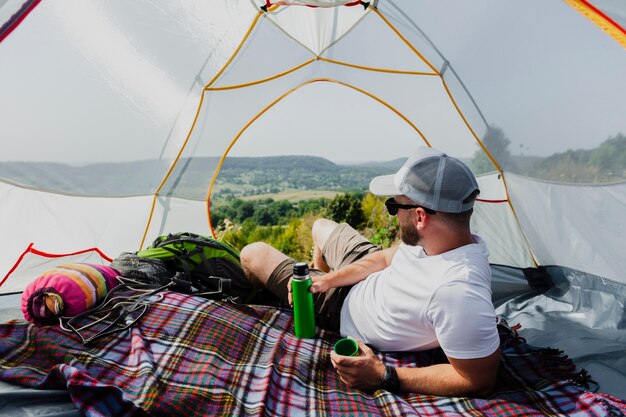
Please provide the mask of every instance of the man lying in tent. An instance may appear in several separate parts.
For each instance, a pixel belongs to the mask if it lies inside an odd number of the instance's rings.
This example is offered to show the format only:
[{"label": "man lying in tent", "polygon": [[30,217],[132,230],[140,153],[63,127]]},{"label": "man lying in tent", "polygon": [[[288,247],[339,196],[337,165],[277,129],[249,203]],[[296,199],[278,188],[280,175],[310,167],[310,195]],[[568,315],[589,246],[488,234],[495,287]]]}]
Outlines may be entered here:
[{"label": "man lying in tent", "polygon": [[[396,174],[373,178],[369,190],[376,195],[393,195],[385,204],[390,214],[397,215],[401,230],[402,244],[382,250],[375,246],[349,226],[324,219],[317,220],[313,227],[314,253],[311,291],[314,295],[317,325],[359,339],[360,354],[355,357],[341,356],[332,351],[331,360],[342,380],[349,386],[365,390],[379,388],[445,396],[485,396],[493,388],[500,360],[496,320],[490,289],[491,275],[486,244],[470,231],[469,225],[475,199],[479,192],[475,177],[462,162],[430,148],[421,147]],[[265,243],[255,242],[243,248],[240,259],[249,280],[265,286],[282,299],[291,302],[290,278],[295,261]],[[395,368],[384,365],[367,345],[382,351],[418,351],[441,347],[450,363],[418,368]]]}]

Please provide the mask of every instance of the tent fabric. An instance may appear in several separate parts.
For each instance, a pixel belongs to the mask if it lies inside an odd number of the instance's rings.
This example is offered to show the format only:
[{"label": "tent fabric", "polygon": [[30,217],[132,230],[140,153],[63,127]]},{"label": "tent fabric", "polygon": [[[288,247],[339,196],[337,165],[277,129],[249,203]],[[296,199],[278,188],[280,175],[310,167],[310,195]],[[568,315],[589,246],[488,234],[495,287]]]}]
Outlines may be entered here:
[{"label": "tent fabric", "polygon": [[0,415],[10,417],[25,417],[36,415],[40,417],[81,417],[82,415],[76,408],[70,399],[69,394],[66,390],[46,390],[46,391],[22,388],[16,390],[16,386],[0,381],[0,398],[2,398],[2,403],[0,406]]},{"label": "tent fabric", "polygon": [[[624,326],[624,306],[626,302],[626,287],[622,284],[566,268],[548,267],[547,270],[553,282],[553,288],[542,291],[523,289],[510,270],[494,270],[494,290],[505,287],[499,300],[495,297],[496,313],[508,317],[510,322],[522,325],[520,332],[533,345],[557,347],[565,351],[578,367],[586,369],[599,384],[598,390],[626,400],[626,330]],[[515,282],[518,283],[518,291],[514,294]]]},{"label": "tent fabric", "polygon": [[[30,247],[47,254],[74,254],[72,261],[103,261],[125,251],[140,249],[155,236],[182,231],[210,233],[210,204],[220,191],[220,169],[232,156],[307,155],[322,156],[332,160],[390,160],[411,154],[417,145],[427,144],[468,161],[481,156],[489,166],[480,171],[481,194],[471,225],[489,243],[491,263],[503,268],[563,267],[589,277],[589,302],[601,313],[623,305],[624,298],[601,299],[600,283],[624,287],[623,214],[626,203],[625,184],[570,185],[566,173],[558,184],[514,175],[497,146],[485,145],[485,136],[498,128],[520,158],[594,148],[608,138],[626,132],[624,109],[626,58],[623,47],[571,4],[591,5],[624,29],[624,5],[618,0],[504,2],[497,0],[380,0],[367,7],[302,7],[278,5],[262,11],[263,0],[167,1],[79,0],[39,2],[0,44],[0,136],[4,144],[0,166],[0,228],[4,233],[0,245],[0,294],[19,292],[55,259],[26,251]],[[5,32],[16,13],[36,2],[0,0],[0,24]],[[125,176],[133,191],[114,185],[104,192],[93,192],[91,185],[112,171]],[[506,278],[498,282],[500,294],[516,297],[530,287],[522,280]],[[69,163],[94,171],[81,182],[78,171],[58,166]],[[571,330],[581,335],[595,323],[583,322]],[[134,161],[135,169],[122,172],[121,161]],[[202,176],[192,169],[208,158]],[[529,311],[541,322],[543,309]],[[97,248],[104,256],[82,250]]]},{"label": "tent fabric", "polygon": [[624,22],[626,22],[626,7],[622,4],[616,2],[606,1],[568,0],[565,1],[598,26],[626,49],[626,31]]},{"label": "tent fabric", "polygon": [[270,7],[273,5],[295,5],[315,7],[334,7],[338,6],[343,5],[349,6],[360,5],[361,1],[349,0],[289,0],[277,1],[265,0],[265,7]]},{"label": "tent fabric", "polygon": [[589,3],[600,10],[606,15],[619,25],[622,29],[626,29],[626,5],[622,2],[618,0],[591,0],[593,1],[588,1]]},{"label": "tent fabric", "polygon": [[[623,256],[623,237],[626,233],[626,225],[620,218],[626,205],[626,183],[599,185],[565,185],[531,179],[508,173],[479,176],[480,200],[477,204],[476,215],[472,220],[472,226],[477,233],[485,238],[490,249],[490,263],[521,267],[532,267],[534,261],[541,265],[558,265],[596,275],[624,284],[626,280],[624,273],[626,262]],[[504,184],[502,177],[506,178],[506,184],[511,203],[516,212],[508,211],[508,203],[501,201]],[[528,242],[530,253],[522,242]]]},{"label": "tent fabric", "polygon": [[626,280],[624,273],[626,262],[623,256],[624,243],[622,237],[626,231],[626,223],[619,218],[623,215],[626,204],[626,182],[598,187],[594,185],[574,185],[566,186],[528,179],[513,175],[508,175],[511,201],[517,209],[521,225],[540,264],[545,265],[559,265],[596,275],[624,284]]},{"label": "tent fabric", "polygon": [[0,43],[20,24],[37,5],[42,0],[30,0],[26,1],[20,0],[14,0],[6,2],[0,10]]},{"label": "tent fabric", "polygon": [[[0,198],[3,202],[0,221],[6,237],[2,241],[3,255],[0,259],[1,281],[31,244],[39,251],[50,254],[66,254],[97,247],[106,258],[113,259],[122,252],[139,250],[142,236],[148,223],[148,216],[153,200],[151,196],[119,198],[87,198],[28,189],[0,181]],[[155,217],[148,232],[149,237],[161,236],[165,230],[195,230],[206,231],[207,224],[205,203],[199,201],[162,197],[155,201]],[[33,255],[28,257],[1,283],[0,294],[21,291],[42,272],[59,260],[55,258],[43,258]],[[65,259],[69,262],[103,262],[103,257],[87,253],[86,257]],[[169,216],[174,211],[178,216]]]},{"label": "tent fabric", "polygon": [[494,173],[477,177],[478,181],[480,192],[471,221],[472,230],[483,238],[487,242],[490,252],[489,260],[491,264],[512,266],[520,268],[528,268],[538,266],[528,245],[527,239],[516,215],[509,203],[507,192],[507,182],[503,179],[508,177],[508,173]]},{"label": "tent fabric", "polygon": [[[486,399],[452,398],[410,394],[394,394],[381,390],[365,393],[345,388],[330,363],[328,353],[340,335],[322,331],[316,339],[300,339],[293,336],[293,317],[291,312],[268,307],[230,305],[175,293],[166,293],[163,301],[152,305],[147,313],[135,327],[91,346],[82,346],[77,337],[53,327],[34,330],[33,325],[17,322],[1,325],[0,379],[42,389],[55,389],[67,387],[78,409],[86,415],[284,415],[328,413],[339,415],[365,413],[384,416],[419,415],[426,409],[440,415],[471,413],[477,415],[562,415],[603,416],[626,412],[626,403],[606,394],[595,394],[582,387],[586,380],[558,350],[531,347],[502,321],[499,327],[503,353],[503,360],[496,391]],[[382,361],[397,366],[422,366],[440,361],[441,352],[436,350],[410,354],[383,354]]]}]

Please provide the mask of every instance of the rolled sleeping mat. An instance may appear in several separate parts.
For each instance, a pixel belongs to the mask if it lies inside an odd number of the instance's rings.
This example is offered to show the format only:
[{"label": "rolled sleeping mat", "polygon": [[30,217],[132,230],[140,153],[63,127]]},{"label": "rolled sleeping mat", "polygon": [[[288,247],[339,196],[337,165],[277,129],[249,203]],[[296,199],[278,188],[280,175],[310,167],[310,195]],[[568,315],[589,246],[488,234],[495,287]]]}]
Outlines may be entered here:
[{"label": "rolled sleeping mat", "polygon": [[25,319],[38,325],[44,325],[57,324],[60,316],[72,317],[96,306],[104,299],[109,291],[119,283],[118,278],[119,272],[115,269],[108,266],[85,263],[67,263],[45,272],[28,285],[22,295],[21,306]]}]

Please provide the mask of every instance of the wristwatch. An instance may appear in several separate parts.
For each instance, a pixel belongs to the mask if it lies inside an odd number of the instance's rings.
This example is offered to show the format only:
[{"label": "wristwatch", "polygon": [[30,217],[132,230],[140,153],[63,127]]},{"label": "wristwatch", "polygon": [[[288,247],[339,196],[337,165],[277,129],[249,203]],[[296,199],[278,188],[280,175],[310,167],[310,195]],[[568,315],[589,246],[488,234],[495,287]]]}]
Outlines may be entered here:
[{"label": "wristwatch", "polygon": [[380,388],[384,389],[390,392],[399,392],[400,387],[400,383],[395,367],[387,365],[385,366],[385,370],[383,378],[380,384]]}]

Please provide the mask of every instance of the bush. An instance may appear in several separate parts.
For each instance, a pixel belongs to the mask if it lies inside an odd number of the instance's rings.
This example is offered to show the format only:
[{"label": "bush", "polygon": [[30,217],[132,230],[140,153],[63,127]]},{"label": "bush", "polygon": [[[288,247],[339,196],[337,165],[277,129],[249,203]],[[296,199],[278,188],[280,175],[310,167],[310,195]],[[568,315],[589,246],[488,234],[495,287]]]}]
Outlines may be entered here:
[{"label": "bush", "polygon": [[376,245],[380,245],[384,248],[391,246],[395,242],[399,235],[399,225],[397,221],[397,217],[389,215],[384,203],[387,197],[382,198],[375,196],[368,192],[363,199],[362,206],[366,222],[365,226],[361,231],[362,234]]},{"label": "bush", "polygon": [[330,203],[327,210],[329,218],[334,221],[340,223],[344,221],[356,229],[362,227],[366,220],[363,211],[361,203],[361,196],[355,193],[338,194]]},{"label": "bush", "polygon": [[[311,233],[312,225],[317,218],[328,217],[335,221],[348,223],[377,245],[388,247],[394,242],[398,234],[398,225],[395,216],[388,215],[383,200],[368,193],[364,196],[354,193],[336,196],[325,209],[326,199],[302,201],[295,205],[288,202],[275,202],[271,200],[263,200],[256,205],[253,215],[242,220],[241,216],[252,204],[235,199],[230,207],[221,207],[212,214],[212,221],[219,219],[218,225],[213,227],[217,236],[239,249],[250,243],[261,241],[266,242],[287,255],[298,260],[307,261],[312,258],[313,243]],[[231,213],[233,217],[224,216],[224,213]],[[302,214],[296,214],[302,210]]]}]

